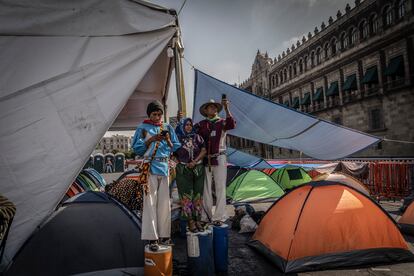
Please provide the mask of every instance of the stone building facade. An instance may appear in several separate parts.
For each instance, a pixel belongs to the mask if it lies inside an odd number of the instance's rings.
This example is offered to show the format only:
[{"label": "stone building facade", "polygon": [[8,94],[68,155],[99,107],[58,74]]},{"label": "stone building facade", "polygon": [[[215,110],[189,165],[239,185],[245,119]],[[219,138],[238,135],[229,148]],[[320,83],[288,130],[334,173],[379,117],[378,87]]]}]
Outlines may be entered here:
[{"label": "stone building facade", "polygon": [[[410,0],[387,1],[383,0],[356,0],[353,8],[347,5],[344,12],[339,11],[335,17],[329,17],[328,22],[322,24],[274,59],[269,58],[267,54],[257,53],[250,78],[242,83],[240,87],[273,101],[310,114],[316,117],[391,140],[406,141],[414,141],[414,1]],[[355,155],[359,157],[414,157],[414,144],[386,140]],[[300,153],[293,151],[259,144],[232,137],[231,142],[232,146],[245,149],[249,152],[268,158],[292,158],[299,157]]]},{"label": "stone building facade", "polygon": [[117,134],[110,137],[103,137],[96,147],[96,150],[103,153],[103,154],[110,153],[114,150],[116,150],[119,152],[128,152],[131,148],[131,137],[126,136]]}]

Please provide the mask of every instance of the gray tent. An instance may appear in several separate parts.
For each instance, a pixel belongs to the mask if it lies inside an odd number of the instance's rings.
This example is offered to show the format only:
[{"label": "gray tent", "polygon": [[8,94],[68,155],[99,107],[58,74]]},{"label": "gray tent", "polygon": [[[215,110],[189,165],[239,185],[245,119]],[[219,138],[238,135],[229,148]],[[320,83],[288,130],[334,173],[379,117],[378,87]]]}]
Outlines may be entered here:
[{"label": "gray tent", "polygon": [[143,274],[144,256],[144,242],[140,239],[141,231],[141,222],[136,216],[105,193],[88,191],[80,194],[66,201],[43,225],[28,241],[17,254],[5,275],[71,275],[75,274],[90,275],[126,275],[123,273]]}]

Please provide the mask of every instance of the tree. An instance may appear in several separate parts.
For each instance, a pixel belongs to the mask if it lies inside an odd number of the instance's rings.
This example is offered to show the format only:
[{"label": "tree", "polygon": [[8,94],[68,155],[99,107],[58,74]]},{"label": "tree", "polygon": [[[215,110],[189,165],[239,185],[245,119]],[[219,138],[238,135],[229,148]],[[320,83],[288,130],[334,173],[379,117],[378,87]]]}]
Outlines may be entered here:
[{"label": "tree", "polygon": [[136,154],[135,153],[131,148],[128,152],[125,152],[125,158],[128,159],[135,159]]}]

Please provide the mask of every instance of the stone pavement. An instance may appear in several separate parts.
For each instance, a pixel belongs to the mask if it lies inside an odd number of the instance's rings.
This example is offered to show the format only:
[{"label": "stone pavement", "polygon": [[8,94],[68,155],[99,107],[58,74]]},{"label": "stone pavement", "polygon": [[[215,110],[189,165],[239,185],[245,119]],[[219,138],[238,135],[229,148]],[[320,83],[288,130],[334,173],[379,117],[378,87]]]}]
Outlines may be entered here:
[{"label": "stone pavement", "polygon": [[[250,276],[284,275],[271,263],[261,255],[245,244],[249,240],[252,234],[240,234],[233,230],[229,231],[229,266],[228,275]],[[396,275],[401,276],[414,276],[414,263],[403,263],[401,264],[361,267],[357,268],[332,270],[291,274],[289,275],[310,276],[351,276],[355,275],[366,276],[392,276]],[[183,276],[188,275],[186,267],[186,239],[175,235],[173,239],[175,246],[173,247],[174,269],[174,275],[178,275]],[[399,209],[402,204],[400,201],[383,201],[379,204],[397,221],[400,216]],[[262,210],[265,211],[270,207],[271,203],[261,203],[259,204],[252,204],[256,211]],[[113,180],[119,177],[122,173],[113,173],[103,175],[108,184]],[[414,253],[414,237],[408,236],[404,236],[412,252]],[[227,205],[227,212],[229,216],[233,216],[235,208],[231,205]]]},{"label": "stone pavement", "polygon": [[[249,240],[252,234],[240,234],[233,230],[229,231],[229,262],[228,275],[249,276],[285,275],[274,265],[246,244]],[[351,276],[355,275],[368,276],[389,276],[393,275],[404,276],[414,276],[414,263],[404,263],[400,264],[373,266],[343,269],[309,272],[288,275],[311,276]],[[187,275],[186,264],[186,240],[177,235],[172,238],[175,244],[173,249],[174,263],[174,275],[178,275],[183,276]],[[398,210],[402,202],[387,202],[379,203],[395,218],[399,217]],[[254,210],[266,210],[272,203],[263,203],[261,204],[253,204]],[[409,245],[411,251],[414,253],[414,237],[404,236]],[[232,205],[228,205],[228,214],[232,215],[234,209]]]}]

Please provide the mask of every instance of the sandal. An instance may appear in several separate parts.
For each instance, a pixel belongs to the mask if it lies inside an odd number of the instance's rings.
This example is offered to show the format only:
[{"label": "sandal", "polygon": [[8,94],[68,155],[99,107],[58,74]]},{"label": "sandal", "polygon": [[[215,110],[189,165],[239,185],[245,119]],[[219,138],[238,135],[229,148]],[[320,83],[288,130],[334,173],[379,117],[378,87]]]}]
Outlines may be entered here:
[{"label": "sandal", "polygon": [[219,227],[223,225],[223,222],[218,220],[216,221],[215,222],[214,220],[213,225]]},{"label": "sandal", "polygon": [[159,249],[158,241],[154,240],[155,241],[150,241],[149,245],[149,249],[154,252],[157,252]]},{"label": "sandal", "polygon": [[189,220],[188,223],[188,227],[190,232],[195,233],[199,232],[198,231],[198,226],[197,228],[196,224],[194,220]]},{"label": "sandal", "polygon": [[171,239],[169,238],[160,238],[160,244],[166,246],[172,246],[174,245]]},{"label": "sandal", "polygon": [[197,229],[199,232],[203,232],[205,230],[205,226],[202,222],[198,221],[196,221],[195,224],[197,228]]}]

